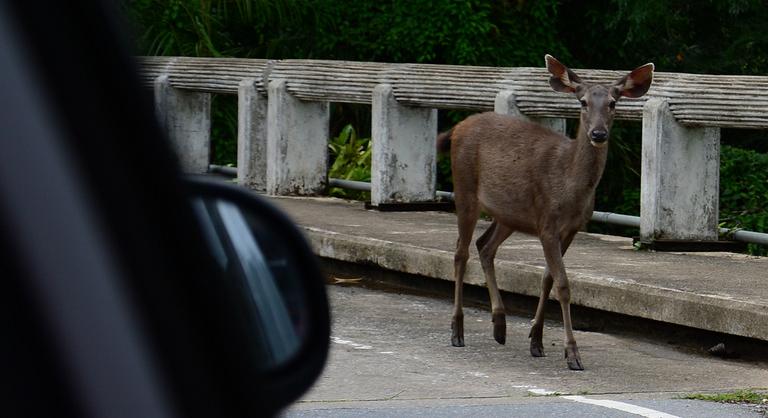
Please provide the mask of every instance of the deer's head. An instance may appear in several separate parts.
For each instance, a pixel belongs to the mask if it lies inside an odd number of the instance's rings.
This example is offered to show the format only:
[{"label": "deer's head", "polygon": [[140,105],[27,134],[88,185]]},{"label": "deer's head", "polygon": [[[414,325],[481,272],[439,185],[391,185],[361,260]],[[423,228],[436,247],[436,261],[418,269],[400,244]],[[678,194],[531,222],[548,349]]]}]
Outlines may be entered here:
[{"label": "deer's head", "polygon": [[550,55],[545,55],[546,68],[552,75],[549,81],[551,86],[555,91],[574,94],[581,105],[580,128],[593,146],[600,147],[606,146],[612,124],[617,101],[622,97],[628,97],[635,98],[643,96],[651,86],[654,68],[654,64],[649,63],[639,67],[632,71],[612,85],[593,84],[585,83],[571,70]]}]

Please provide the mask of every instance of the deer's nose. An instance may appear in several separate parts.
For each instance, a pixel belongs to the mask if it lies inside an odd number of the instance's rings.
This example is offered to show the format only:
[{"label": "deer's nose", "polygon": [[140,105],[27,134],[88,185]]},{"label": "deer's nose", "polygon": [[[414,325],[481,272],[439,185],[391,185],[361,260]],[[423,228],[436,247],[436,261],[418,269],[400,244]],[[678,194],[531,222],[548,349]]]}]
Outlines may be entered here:
[{"label": "deer's nose", "polygon": [[609,133],[605,130],[599,129],[595,129],[590,132],[590,139],[596,142],[602,142],[606,140]]}]

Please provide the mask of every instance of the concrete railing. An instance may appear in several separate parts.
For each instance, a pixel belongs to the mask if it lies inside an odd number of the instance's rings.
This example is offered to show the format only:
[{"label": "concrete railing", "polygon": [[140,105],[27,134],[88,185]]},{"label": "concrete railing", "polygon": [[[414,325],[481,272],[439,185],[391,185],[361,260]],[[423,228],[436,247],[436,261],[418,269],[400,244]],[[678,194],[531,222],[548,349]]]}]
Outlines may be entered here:
[{"label": "concrete railing", "polygon": [[[265,60],[165,57],[145,57],[140,59],[143,80],[154,86],[158,114],[178,149],[185,171],[204,172],[208,169],[210,130],[210,93],[237,94],[239,99],[238,154],[238,176],[241,183],[274,194],[318,194],[327,188],[328,102],[371,104],[372,110],[373,161],[371,194],[373,204],[435,200],[435,137],[437,130],[436,109],[486,109],[529,117],[563,132],[566,118],[578,118],[580,105],[571,97],[551,91],[545,68],[511,68],[305,60]],[[644,98],[621,100],[616,109],[616,119],[642,120],[641,236],[646,239],[716,240],[718,236],[720,127],[768,129],[768,77],[683,74],[656,72],[652,88]],[[626,71],[574,70],[587,82],[611,82],[624,75]]]}]

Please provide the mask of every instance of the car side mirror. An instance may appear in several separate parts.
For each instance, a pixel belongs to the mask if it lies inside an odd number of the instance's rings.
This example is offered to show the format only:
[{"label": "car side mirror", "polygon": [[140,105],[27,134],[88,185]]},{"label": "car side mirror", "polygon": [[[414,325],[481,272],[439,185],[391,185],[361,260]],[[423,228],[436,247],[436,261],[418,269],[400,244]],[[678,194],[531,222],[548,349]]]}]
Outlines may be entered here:
[{"label": "car side mirror", "polygon": [[243,188],[217,180],[201,177],[190,177],[185,180],[189,190],[193,207],[202,227],[208,245],[226,286],[232,288],[233,305],[223,310],[232,315],[232,326],[241,330],[239,339],[230,343],[240,344],[247,356],[247,364],[237,365],[239,377],[253,390],[254,400],[259,399],[258,412],[278,410],[296,399],[308,389],[321,373],[327,357],[330,337],[329,310],[324,281],[315,257],[301,232],[286,216],[266,200]]}]

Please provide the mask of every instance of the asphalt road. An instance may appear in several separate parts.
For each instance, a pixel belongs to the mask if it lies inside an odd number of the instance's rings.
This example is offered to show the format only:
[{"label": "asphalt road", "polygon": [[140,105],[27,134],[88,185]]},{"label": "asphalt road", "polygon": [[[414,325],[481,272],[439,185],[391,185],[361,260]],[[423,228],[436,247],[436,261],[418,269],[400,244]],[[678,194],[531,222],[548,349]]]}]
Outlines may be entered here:
[{"label": "asphalt road", "polygon": [[721,359],[696,353],[656,340],[577,331],[576,337],[586,370],[580,373],[568,370],[562,355],[563,332],[557,323],[547,321],[544,338],[548,357],[532,358],[528,352],[528,333],[531,318],[507,316],[507,345],[499,345],[492,338],[489,311],[465,307],[465,347],[457,348],[450,345],[450,321],[452,302],[444,299],[408,294],[400,294],[354,286],[330,285],[328,289],[331,299],[334,324],[330,359],[325,371],[313,389],[284,414],[290,417],[318,416],[326,417],[480,416],[487,417],[531,416],[612,417],[762,417],[764,413],[752,406],[722,404],[681,399],[684,394],[731,391],[736,389],[768,387],[768,363]]}]

